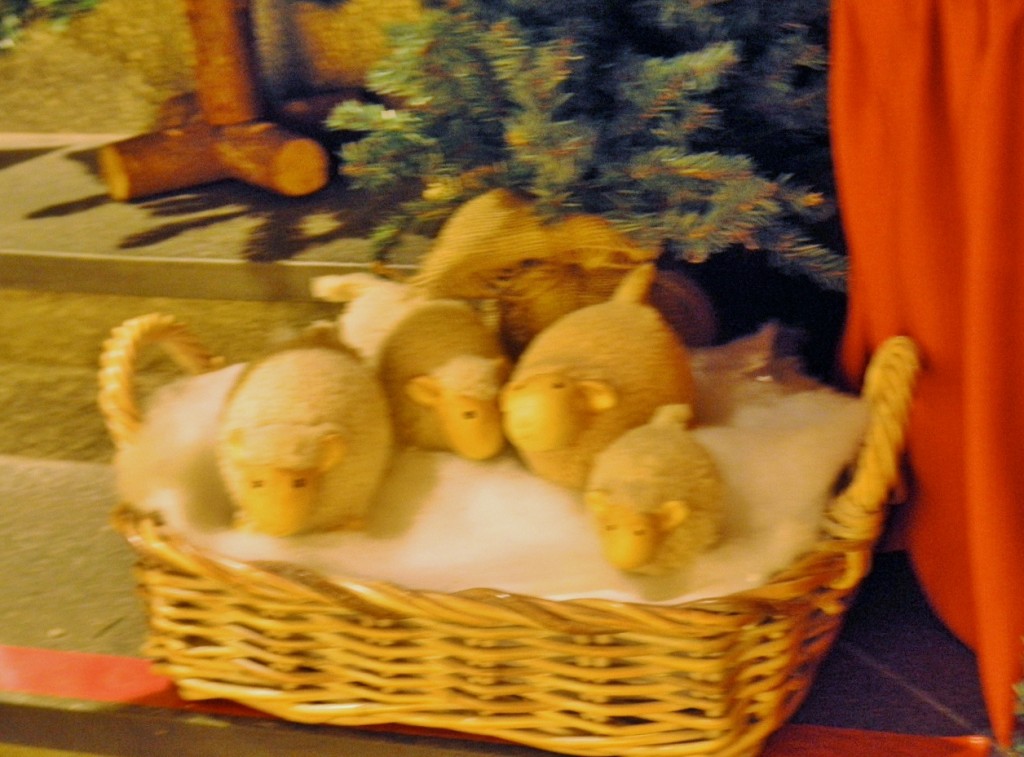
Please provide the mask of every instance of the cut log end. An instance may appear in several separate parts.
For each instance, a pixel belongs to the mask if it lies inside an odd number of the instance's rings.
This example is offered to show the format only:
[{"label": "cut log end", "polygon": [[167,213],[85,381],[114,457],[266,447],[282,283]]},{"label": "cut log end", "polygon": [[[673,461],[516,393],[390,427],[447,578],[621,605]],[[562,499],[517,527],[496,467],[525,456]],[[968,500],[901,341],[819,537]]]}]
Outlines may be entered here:
[{"label": "cut log end", "polygon": [[275,188],[281,193],[288,196],[302,196],[310,194],[324,187],[329,179],[329,161],[325,151],[318,143],[310,139],[299,139],[288,143],[277,156],[275,169],[276,177]]},{"label": "cut log end", "polygon": [[233,177],[287,196],[301,196],[310,194],[324,187],[329,179],[329,159],[325,148],[313,139],[299,136],[274,124],[264,122],[242,126],[223,128],[217,144],[217,152],[221,162]]},{"label": "cut log end", "polygon": [[126,201],[132,198],[130,177],[118,151],[114,145],[107,145],[100,150],[98,158],[100,172],[108,188],[108,192],[111,198],[117,201]]}]

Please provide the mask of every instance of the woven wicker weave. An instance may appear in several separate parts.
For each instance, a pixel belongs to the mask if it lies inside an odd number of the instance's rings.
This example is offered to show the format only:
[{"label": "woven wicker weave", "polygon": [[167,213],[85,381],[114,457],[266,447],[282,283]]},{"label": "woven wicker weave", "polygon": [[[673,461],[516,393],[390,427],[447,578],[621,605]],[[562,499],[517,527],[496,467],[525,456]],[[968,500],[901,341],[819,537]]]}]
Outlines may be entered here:
[{"label": "woven wicker weave", "polygon": [[[137,576],[148,611],[150,634],[146,649],[157,671],[174,679],[186,699],[228,698],[293,721],[347,725],[396,723],[484,734],[571,755],[706,755],[718,757],[759,754],[768,736],[801,704],[817,667],[832,642],[852,593],[870,566],[872,548],[883,522],[886,497],[896,478],[918,360],[913,342],[900,336],[883,344],[870,366],[863,390],[873,409],[867,439],[848,485],[830,506],[826,527],[815,549],[757,590],[669,607],[598,600],[553,601],[483,589],[448,594],[409,590],[380,582],[328,580],[291,565],[236,562],[196,550],[154,517],[125,503],[115,513],[116,525],[138,554]],[[191,371],[211,367],[215,362],[178,322],[162,314],[138,317],[115,330],[104,348],[100,377],[102,409],[115,442],[130,445],[139,417],[134,399],[133,366],[139,348],[154,341],[166,345]]]}]

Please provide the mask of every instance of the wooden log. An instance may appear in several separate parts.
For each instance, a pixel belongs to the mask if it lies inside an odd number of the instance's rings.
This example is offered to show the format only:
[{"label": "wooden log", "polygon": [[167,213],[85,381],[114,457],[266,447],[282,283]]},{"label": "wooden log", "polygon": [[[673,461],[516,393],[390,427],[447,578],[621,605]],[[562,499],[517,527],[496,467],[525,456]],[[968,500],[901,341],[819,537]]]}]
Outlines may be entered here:
[{"label": "wooden log", "polygon": [[[260,119],[264,108],[257,83],[249,0],[184,0],[195,46],[197,91],[194,100],[186,95],[168,102],[161,114],[162,126],[155,132],[108,145],[100,151],[100,169],[113,199],[126,200],[233,178],[289,196],[307,195],[322,188],[329,181],[330,159],[321,143]],[[310,103],[311,111],[324,107],[324,103]]]},{"label": "wooden log", "polygon": [[173,128],[134,137],[102,147],[99,154],[100,169],[112,199],[123,201],[212,182],[228,177],[227,171],[218,159],[215,147],[217,136],[214,129],[200,120],[179,128]]},{"label": "wooden log", "polygon": [[330,161],[324,146],[312,139],[303,137],[267,122],[215,128],[202,121],[196,121],[179,128],[174,128],[135,137],[102,147],[99,157],[101,172],[112,198],[123,201],[233,178],[288,196],[303,196],[321,189],[329,181]]},{"label": "wooden log", "polygon": [[366,101],[366,91],[356,88],[348,88],[317,93],[299,98],[289,99],[272,106],[271,113],[274,121],[286,127],[309,135],[332,136],[338,133],[328,131],[325,123],[333,110],[342,102],[348,100]]},{"label": "wooden log", "polygon": [[196,63],[195,76],[199,101],[206,121],[213,126],[235,125],[258,120],[262,115],[263,105],[257,84],[258,80],[248,0],[185,0],[186,11],[194,42]]},{"label": "wooden log", "polygon": [[233,178],[289,196],[300,196],[312,193],[326,185],[329,179],[330,161],[325,149],[315,140],[300,136],[269,122],[222,127],[215,148],[220,163]]},{"label": "wooden log", "polygon": [[192,91],[171,96],[159,106],[154,118],[153,131],[159,131],[175,128],[181,128],[189,124],[204,120],[196,92]]}]

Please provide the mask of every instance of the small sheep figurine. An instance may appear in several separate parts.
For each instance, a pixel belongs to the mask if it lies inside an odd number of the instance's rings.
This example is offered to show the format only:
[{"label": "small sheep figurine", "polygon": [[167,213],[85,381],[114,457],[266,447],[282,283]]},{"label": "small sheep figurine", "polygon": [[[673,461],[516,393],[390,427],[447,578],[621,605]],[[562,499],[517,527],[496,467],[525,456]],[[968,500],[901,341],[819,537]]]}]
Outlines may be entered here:
[{"label": "small sheep figurine", "polygon": [[321,336],[310,335],[248,366],[226,400],[218,432],[216,452],[219,468],[236,509],[235,525],[274,536],[286,536],[305,532],[360,528],[392,455],[393,437],[386,397],[376,377],[352,352]]},{"label": "small sheep figurine", "polygon": [[398,441],[424,449],[451,451],[467,459],[484,460],[496,456],[505,446],[497,397],[509,370],[496,331],[486,326],[478,312],[467,302],[445,299],[431,299],[416,287],[363,274],[322,277],[313,283],[313,293],[323,299],[349,303],[338,322],[339,334],[376,370],[388,397]]},{"label": "small sheep figurine", "polygon": [[626,276],[610,300],[568,313],[539,334],[525,350],[501,396],[504,431],[529,468],[544,479],[576,489],[583,489],[594,457],[624,432],[647,422],[658,406],[676,403],[693,404],[693,383],[687,351],[656,309],[643,302],[654,275],[653,266],[641,266]]},{"label": "small sheep figurine", "polygon": [[370,366],[376,371],[383,344],[397,325],[413,310],[429,300],[427,294],[417,287],[368,273],[353,273],[338,275],[326,275],[312,278],[310,285],[311,293],[315,298],[329,302],[345,304],[345,308],[336,321],[337,337],[342,343],[351,348]]},{"label": "small sheep figurine", "polygon": [[597,456],[586,487],[585,501],[596,522],[603,553],[611,564],[624,571],[653,575],[684,568],[698,555],[719,542],[724,520],[723,485],[714,460],[686,429],[693,413],[688,405],[667,405],[657,410],[648,424],[628,431]]}]

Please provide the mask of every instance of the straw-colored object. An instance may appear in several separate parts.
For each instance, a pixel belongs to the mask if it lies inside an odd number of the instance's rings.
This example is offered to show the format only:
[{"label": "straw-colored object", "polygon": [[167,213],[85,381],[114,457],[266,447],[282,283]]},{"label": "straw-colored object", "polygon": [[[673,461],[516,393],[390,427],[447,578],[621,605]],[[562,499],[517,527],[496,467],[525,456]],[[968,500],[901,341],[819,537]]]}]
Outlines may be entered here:
[{"label": "straw-colored object", "polygon": [[[505,189],[493,189],[464,202],[444,224],[411,282],[430,296],[481,300],[494,299],[497,303],[503,340],[514,354],[520,353],[534,336],[569,312],[607,300],[626,274],[638,266],[655,261],[660,250],[639,245],[601,216],[581,213],[544,223],[530,197]],[[703,291],[679,272],[659,271],[650,300],[690,346],[710,344],[717,326],[712,306]]]},{"label": "straw-colored object", "polygon": [[[417,591],[367,580],[329,580],[288,564],[242,563],[197,551],[153,516],[124,503],[115,514],[116,525],[138,554],[137,576],[149,614],[150,635],[146,648],[157,672],[173,678],[186,699],[228,698],[293,721],[345,725],[396,723],[489,735],[561,753],[621,757],[703,755],[721,757],[759,754],[767,738],[799,707],[817,667],[831,645],[851,595],[871,564],[872,548],[883,522],[887,495],[897,476],[918,359],[914,343],[898,336],[882,345],[870,366],[863,391],[873,407],[866,441],[845,490],[831,504],[823,533],[815,548],[759,589],[669,607],[591,599],[555,601],[480,588],[451,594]],[[133,396],[133,362],[140,346],[158,341],[202,365],[210,359],[183,329],[166,316],[150,314],[116,328],[104,348],[101,374],[102,408],[116,443],[130,445],[139,418]]]}]

